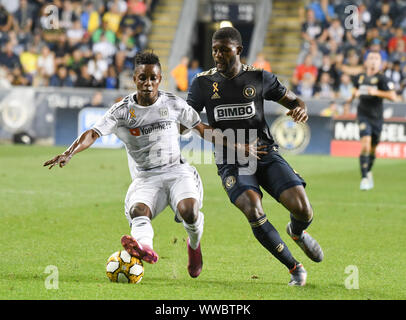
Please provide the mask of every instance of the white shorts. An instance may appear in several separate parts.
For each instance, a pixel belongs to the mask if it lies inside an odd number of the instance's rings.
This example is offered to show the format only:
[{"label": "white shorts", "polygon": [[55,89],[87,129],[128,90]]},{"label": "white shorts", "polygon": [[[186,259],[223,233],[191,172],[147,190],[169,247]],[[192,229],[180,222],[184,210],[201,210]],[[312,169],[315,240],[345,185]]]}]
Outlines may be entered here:
[{"label": "white shorts", "polygon": [[199,203],[199,208],[201,208],[203,203],[203,186],[199,174],[195,168],[186,163],[167,168],[165,172],[159,172],[143,171],[139,172],[132,182],[128,189],[125,201],[125,213],[128,220],[131,223],[130,211],[135,204],[142,203],[148,206],[151,212],[153,219],[169,205],[170,205],[178,220],[183,221],[176,207],[180,201],[187,198],[195,198]]}]

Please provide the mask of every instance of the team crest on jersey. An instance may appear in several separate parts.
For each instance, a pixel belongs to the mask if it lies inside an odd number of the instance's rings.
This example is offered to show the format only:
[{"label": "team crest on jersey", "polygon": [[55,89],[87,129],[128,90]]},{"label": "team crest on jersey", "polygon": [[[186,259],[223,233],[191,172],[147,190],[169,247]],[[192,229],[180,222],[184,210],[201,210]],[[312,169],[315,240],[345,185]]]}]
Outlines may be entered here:
[{"label": "team crest on jersey", "polygon": [[236,182],[236,178],[233,176],[229,176],[225,179],[225,183],[224,184],[226,189],[230,189],[234,186]]},{"label": "team crest on jersey", "polygon": [[252,99],[256,95],[256,91],[255,87],[251,85],[248,85],[244,87],[243,92],[244,97],[248,99]]},{"label": "team crest on jersey", "polygon": [[219,105],[214,108],[214,113],[215,121],[230,120],[236,120],[247,119],[251,118],[255,116],[255,105],[253,101],[249,103],[241,104],[229,104]]},{"label": "team crest on jersey", "polygon": [[364,75],[361,75],[358,81],[359,84],[362,84],[364,79]]},{"label": "team crest on jersey", "polygon": [[218,83],[219,82],[215,82],[212,84],[213,88],[213,96],[212,94],[211,99],[219,99],[221,98],[219,94]]},{"label": "team crest on jersey", "polygon": [[370,81],[371,84],[377,84],[378,82],[378,77],[373,77]]},{"label": "team crest on jersey", "polygon": [[367,126],[366,123],[362,122],[360,123],[359,124],[359,130],[361,131],[365,130]]},{"label": "team crest on jersey", "polygon": [[162,118],[166,118],[170,115],[169,114],[168,108],[164,107],[166,108],[161,108],[159,109],[160,117]]},{"label": "team crest on jersey", "polygon": [[129,110],[130,116],[131,119],[136,118],[135,111],[134,109],[131,109]]}]

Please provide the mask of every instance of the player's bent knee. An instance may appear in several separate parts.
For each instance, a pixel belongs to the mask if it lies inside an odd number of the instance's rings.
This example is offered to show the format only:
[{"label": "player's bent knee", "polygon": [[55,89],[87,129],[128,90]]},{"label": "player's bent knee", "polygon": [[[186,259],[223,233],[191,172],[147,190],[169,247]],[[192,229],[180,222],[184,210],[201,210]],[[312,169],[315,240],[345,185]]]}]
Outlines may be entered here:
[{"label": "player's bent knee", "polygon": [[310,221],[313,217],[313,210],[310,204],[308,203],[307,203],[301,206],[301,215],[305,221]]},{"label": "player's bent knee", "polygon": [[304,190],[303,186],[297,186],[286,190],[282,193],[279,200],[295,217],[297,219],[301,221],[310,221],[313,216],[313,210],[311,205]]},{"label": "player's bent knee", "polygon": [[259,194],[252,190],[247,190],[238,197],[234,203],[244,214],[248,221],[252,221],[256,220],[264,215],[264,213],[261,202],[261,198]]},{"label": "player's bent knee", "polygon": [[195,223],[198,217],[198,211],[199,211],[197,199],[189,198],[183,200],[178,203],[177,208],[181,217],[186,223],[190,224]]},{"label": "player's bent knee", "polygon": [[137,203],[131,208],[130,212],[130,216],[132,220],[133,219],[140,216],[146,216],[150,218],[151,220],[152,215],[149,207],[146,205],[142,203]]},{"label": "player's bent knee", "polygon": [[370,154],[371,150],[371,149],[370,147],[366,145],[367,146],[362,146],[361,149],[361,153],[362,155],[366,155]]},{"label": "player's bent knee", "polygon": [[238,208],[243,212],[246,217],[248,221],[253,221],[258,219],[264,215],[264,213],[262,209],[263,208],[258,206],[254,203],[250,202],[245,202],[247,203],[242,203],[238,205]]},{"label": "player's bent knee", "polygon": [[312,207],[309,202],[305,199],[299,199],[301,198],[297,199],[295,204],[292,210],[291,211],[292,214],[302,221],[310,221],[313,217],[313,211]]},{"label": "player's bent knee", "polygon": [[263,210],[255,206],[250,206],[252,207],[248,207],[243,211],[248,221],[254,221],[258,219],[264,215]]},{"label": "player's bent knee", "polygon": [[371,151],[371,137],[369,136],[365,136],[360,139],[361,145],[361,154],[369,154]]}]

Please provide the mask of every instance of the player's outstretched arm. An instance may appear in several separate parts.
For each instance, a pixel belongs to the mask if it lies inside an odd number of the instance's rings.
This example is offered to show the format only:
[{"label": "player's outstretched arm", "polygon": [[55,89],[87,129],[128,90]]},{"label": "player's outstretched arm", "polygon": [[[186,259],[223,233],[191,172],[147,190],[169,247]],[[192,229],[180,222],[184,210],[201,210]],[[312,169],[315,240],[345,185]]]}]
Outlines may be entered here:
[{"label": "player's outstretched arm", "polygon": [[52,159],[45,162],[42,166],[49,166],[49,170],[57,164],[61,168],[66,165],[75,154],[84,150],[88,148],[96,141],[99,136],[94,130],[90,129],[82,133],[72,144],[65,152],[61,154],[56,156]]},{"label": "player's outstretched arm", "polygon": [[306,105],[305,105],[304,101],[297,97],[296,94],[289,90],[287,90],[286,94],[277,102],[290,110],[285,114],[292,117],[295,122],[305,122],[308,120],[307,109]]},{"label": "player's outstretched arm", "polygon": [[395,102],[399,101],[398,97],[395,90],[390,90],[384,91],[386,90],[381,90],[373,88],[369,88],[368,90],[368,94],[379,97],[383,99],[387,99]]},{"label": "player's outstretched arm", "polygon": [[244,152],[245,156],[253,156],[259,159],[261,155],[267,154],[267,152],[263,150],[266,146],[257,146],[258,138],[254,141],[248,144],[237,143],[234,141],[229,141],[226,136],[222,133],[220,129],[215,129],[210,126],[200,122],[199,124],[194,127],[194,128],[202,138],[213,143],[221,146],[225,146],[234,150],[240,151]]}]

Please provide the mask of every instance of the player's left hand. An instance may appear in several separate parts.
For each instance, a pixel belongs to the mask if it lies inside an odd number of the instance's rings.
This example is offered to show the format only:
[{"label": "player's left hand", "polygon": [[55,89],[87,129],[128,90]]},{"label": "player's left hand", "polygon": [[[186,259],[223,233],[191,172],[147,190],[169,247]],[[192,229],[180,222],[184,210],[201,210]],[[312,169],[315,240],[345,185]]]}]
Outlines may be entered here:
[{"label": "player's left hand", "polygon": [[266,146],[264,145],[258,146],[258,142],[259,138],[258,138],[252,142],[248,144],[243,144],[237,143],[236,147],[237,151],[240,151],[244,152],[245,156],[252,156],[258,159],[258,160],[261,159],[261,155],[265,155],[269,152],[262,150],[266,148]]},{"label": "player's left hand", "polygon": [[299,106],[291,110],[289,110],[286,114],[287,116],[291,116],[295,122],[301,122],[305,123],[308,119],[307,110],[306,112],[306,107],[302,106]]}]

